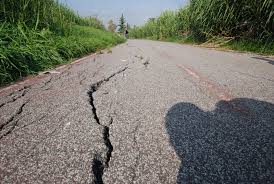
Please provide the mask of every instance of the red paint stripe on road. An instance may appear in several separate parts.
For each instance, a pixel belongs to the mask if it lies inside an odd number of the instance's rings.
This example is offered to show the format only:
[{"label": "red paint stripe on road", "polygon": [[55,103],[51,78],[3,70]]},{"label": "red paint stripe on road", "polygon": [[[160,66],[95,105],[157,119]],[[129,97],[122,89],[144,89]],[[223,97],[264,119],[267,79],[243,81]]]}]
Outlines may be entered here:
[{"label": "red paint stripe on road", "polygon": [[213,96],[219,100],[222,101],[224,101],[231,105],[232,109],[235,111],[241,112],[241,113],[245,114],[249,114],[250,110],[246,107],[241,106],[243,105],[236,104],[232,102],[234,98],[231,94],[229,94],[225,88],[220,86],[219,84],[215,83],[207,78],[203,76],[197,72],[192,68],[181,64],[176,66],[186,72],[195,79],[200,88],[205,89]]},{"label": "red paint stripe on road", "polygon": [[200,79],[199,75],[194,71],[188,68],[183,65],[176,65],[179,67],[183,69],[189,74],[195,78],[198,79]]},{"label": "red paint stripe on road", "polygon": [[181,64],[182,65],[177,65],[177,66],[185,71],[195,79],[197,80],[199,81],[197,81],[200,86],[204,86],[210,93],[212,95],[216,97],[220,100],[229,101],[231,101],[233,98],[228,92],[219,85],[211,81],[207,78],[203,76],[194,70],[194,69]]}]

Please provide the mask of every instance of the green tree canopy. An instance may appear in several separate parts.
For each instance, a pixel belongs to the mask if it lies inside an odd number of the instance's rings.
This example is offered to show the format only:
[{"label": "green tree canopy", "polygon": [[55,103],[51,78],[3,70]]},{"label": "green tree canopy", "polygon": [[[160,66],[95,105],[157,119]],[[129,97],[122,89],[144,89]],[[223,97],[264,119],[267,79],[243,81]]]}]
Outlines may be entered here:
[{"label": "green tree canopy", "polygon": [[123,13],[120,19],[118,27],[119,27],[118,30],[119,33],[123,34],[125,31],[126,27],[125,23],[126,25],[126,22]]}]

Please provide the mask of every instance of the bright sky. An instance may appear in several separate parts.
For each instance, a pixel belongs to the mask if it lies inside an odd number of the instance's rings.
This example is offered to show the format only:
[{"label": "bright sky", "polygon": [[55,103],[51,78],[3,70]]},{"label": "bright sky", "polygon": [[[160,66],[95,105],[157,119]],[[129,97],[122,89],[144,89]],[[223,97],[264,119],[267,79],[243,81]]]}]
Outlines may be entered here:
[{"label": "bright sky", "polygon": [[61,2],[65,3],[74,10],[78,12],[82,16],[96,16],[102,20],[106,23],[112,18],[117,24],[122,13],[124,13],[127,22],[131,25],[139,25],[144,24],[147,19],[158,16],[162,11],[167,10],[174,10],[186,5],[188,0],[58,0]]}]

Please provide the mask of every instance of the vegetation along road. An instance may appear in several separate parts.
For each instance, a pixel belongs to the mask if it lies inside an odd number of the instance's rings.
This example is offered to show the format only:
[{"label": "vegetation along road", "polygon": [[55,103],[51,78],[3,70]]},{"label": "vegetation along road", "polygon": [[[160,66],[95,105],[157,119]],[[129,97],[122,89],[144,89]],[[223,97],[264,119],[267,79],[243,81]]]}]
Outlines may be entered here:
[{"label": "vegetation along road", "polygon": [[253,54],[244,54],[219,51],[172,43],[138,40],[129,40],[128,42],[115,47],[110,51],[87,57],[72,64],[0,90],[0,183],[127,183],[234,183],[274,183],[274,165],[273,161],[274,139],[274,60]]}]

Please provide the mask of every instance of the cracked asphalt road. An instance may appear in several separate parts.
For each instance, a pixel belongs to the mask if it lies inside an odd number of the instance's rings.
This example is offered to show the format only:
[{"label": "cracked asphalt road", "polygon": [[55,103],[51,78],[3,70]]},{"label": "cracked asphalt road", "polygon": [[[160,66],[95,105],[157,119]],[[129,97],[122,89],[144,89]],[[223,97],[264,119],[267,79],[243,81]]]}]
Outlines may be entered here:
[{"label": "cracked asphalt road", "polygon": [[137,40],[131,40],[112,49],[112,53],[108,53],[87,57],[57,72],[51,72],[0,91],[0,183],[76,183],[113,184],[120,183],[131,184],[205,183],[274,183],[274,59],[254,55],[226,52],[171,43]]}]

